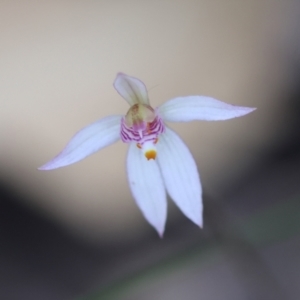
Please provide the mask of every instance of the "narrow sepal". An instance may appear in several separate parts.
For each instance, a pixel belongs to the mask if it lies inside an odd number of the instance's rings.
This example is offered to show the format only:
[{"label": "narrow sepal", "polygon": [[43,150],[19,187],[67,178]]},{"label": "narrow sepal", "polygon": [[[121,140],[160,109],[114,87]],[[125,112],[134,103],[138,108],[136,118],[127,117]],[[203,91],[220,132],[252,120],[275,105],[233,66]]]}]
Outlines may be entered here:
[{"label": "narrow sepal", "polygon": [[164,232],[167,215],[167,207],[166,194],[159,168],[155,160],[147,160],[142,151],[138,149],[135,143],[130,143],[127,158],[127,169],[129,185],[133,196],[137,204],[147,221],[157,230],[158,234],[162,237]]},{"label": "narrow sepal", "polygon": [[186,122],[195,120],[214,121],[225,120],[229,119],[243,116],[255,110],[256,108],[245,107],[232,105],[215,99],[210,97],[200,96],[188,96],[186,97],[180,97],[172,99],[166,102],[159,107],[158,106],[158,111],[163,119],[166,121],[175,122]]},{"label": "narrow sepal", "polygon": [[60,154],[39,168],[39,170],[49,170],[58,168],[66,166],[72,164],[81,160],[99,150],[115,142],[120,139],[120,132],[121,120],[122,116],[114,116],[109,116],[89,125],[78,132],[70,141]]},{"label": "narrow sepal", "polygon": [[114,87],[117,91],[129,104],[131,106],[135,104],[145,104],[149,105],[148,95],[146,87],[144,83],[138,79],[134,77],[132,77],[122,73],[118,73],[116,78],[114,82]]},{"label": "narrow sepal", "polygon": [[201,227],[203,222],[202,215],[203,206],[202,205],[202,192],[199,175],[196,164],[189,150],[179,136],[167,127],[165,133],[161,135],[158,143],[157,144],[157,158],[162,174],[165,185],[168,193],[173,200],[185,215],[196,224]]}]

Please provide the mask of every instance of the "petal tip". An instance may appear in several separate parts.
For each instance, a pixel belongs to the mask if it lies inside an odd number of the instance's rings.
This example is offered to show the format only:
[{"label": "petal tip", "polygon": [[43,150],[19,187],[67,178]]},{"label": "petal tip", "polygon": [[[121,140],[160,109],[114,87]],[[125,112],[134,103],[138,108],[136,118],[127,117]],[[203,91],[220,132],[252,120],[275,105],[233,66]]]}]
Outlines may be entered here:
[{"label": "petal tip", "polygon": [[193,219],[191,218],[192,221],[201,229],[203,229],[203,220],[201,216],[197,216],[197,218],[193,218]]},{"label": "petal tip", "polygon": [[158,233],[159,236],[161,240],[162,239],[164,238],[164,231],[160,232],[159,230]]},{"label": "petal tip", "polygon": [[43,166],[41,166],[36,169],[42,171],[45,170],[47,169]]},{"label": "petal tip", "polygon": [[165,238],[164,237],[165,227],[165,225],[157,225],[151,224],[154,228],[155,230],[158,234],[161,239]]},{"label": "petal tip", "polygon": [[246,114],[250,113],[256,110],[258,108],[254,107],[246,107],[246,112],[247,110]]},{"label": "petal tip", "polygon": [[228,118],[224,118],[224,120],[229,119],[241,117],[246,115],[256,110],[258,108],[253,107],[237,106],[233,106],[234,109],[235,107],[235,114]]},{"label": "petal tip", "polygon": [[129,76],[127,75],[126,74],[122,72],[118,72],[116,76],[116,78],[124,76]]},{"label": "petal tip", "polygon": [[201,230],[202,228],[203,230],[203,220],[199,220],[201,221],[197,224]]},{"label": "petal tip", "polygon": [[124,77],[128,76],[122,72],[118,72],[115,79],[113,83],[114,88],[117,90],[118,81],[123,77]]},{"label": "petal tip", "polygon": [[130,78],[132,77],[123,72],[118,72],[115,79],[113,85],[114,83],[114,87],[116,85],[118,81],[123,79],[126,78]]},{"label": "petal tip", "polygon": [[49,162],[37,168],[37,170],[44,171],[52,170],[61,167],[59,166],[54,166]]}]

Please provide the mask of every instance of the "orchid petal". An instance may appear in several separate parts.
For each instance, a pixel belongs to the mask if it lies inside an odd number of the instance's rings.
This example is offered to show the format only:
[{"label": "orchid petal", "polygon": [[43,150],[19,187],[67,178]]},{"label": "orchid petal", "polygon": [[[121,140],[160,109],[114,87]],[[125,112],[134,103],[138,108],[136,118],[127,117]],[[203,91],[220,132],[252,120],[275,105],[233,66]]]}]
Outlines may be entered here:
[{"label": "orchid petal", "polygon": [[42,170],[49,170],[58,168],[72,164],[81,160],[99,150],[115,142],[120,139],[120,128],[121,120],[122,116],[115,115],[117,116],[109,116],[89,125],[81,130],[72,138],[63,151],[50,161],[38,169]]},{"label": "orchid petal", "polygon": [[176,122],[186,122],[195,120],[216,121],[221,120],[225,120],[242,116],[247,114],[255,110],[256,108],[245,107],[241,106],[237,106],[225,103],[210,97],[200,96],[189,96],[185,97],[180,97],[172,99],[166,102],[157,109],[161,116],[165,121]]},{"label": "orchid petal", "polygon": [[117,91],[129,104],[131,106],[135,104],[145,104],[149,105],[148,95],[146,87],[144,83],[138,79],[127,75],[122,73],[118,73],[116,78],[114,82],[114,87]]},{"label": "orchid petal", "polygon": [[202,199],[201,195],[202,193],[199,175],[196,164],[188,148],[175,132],[166,127],[165,133],[161,135],[157,144],[157,158],[162,174],[165,185],[168,193],[173,200],[181,210],[188,218],[201,227],[203,222],[202,217]]},{"label": "orchid petal", "polygon": [[159,168],[155,160],[147,160],[140,149],[138,149],[135,143],[130,143],[127,158],[127,165],[128,179],[131,191],[136,202],[147,221],[157,230],[158,234],[162,237],[165,226],[167,214],[167,205],[166,194]]}]

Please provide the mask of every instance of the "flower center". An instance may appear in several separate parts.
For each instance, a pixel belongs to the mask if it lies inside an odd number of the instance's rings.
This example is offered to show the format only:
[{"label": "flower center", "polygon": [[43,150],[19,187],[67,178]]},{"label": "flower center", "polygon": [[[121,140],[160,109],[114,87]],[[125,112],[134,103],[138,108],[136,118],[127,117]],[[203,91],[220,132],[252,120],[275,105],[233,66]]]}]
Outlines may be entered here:
[{"label": "flower center", "polygon": [[126,115],[121,122],[121,139],[124,143],[137,142],[137,147],[141,149],[147,159],[155,159],[156,155],[156,147],[155,145],[158,141],[158,136],[165,131],[165,126],[163,121],[153,108],[151,106],[144,104],[134,104],[129,110]]}]

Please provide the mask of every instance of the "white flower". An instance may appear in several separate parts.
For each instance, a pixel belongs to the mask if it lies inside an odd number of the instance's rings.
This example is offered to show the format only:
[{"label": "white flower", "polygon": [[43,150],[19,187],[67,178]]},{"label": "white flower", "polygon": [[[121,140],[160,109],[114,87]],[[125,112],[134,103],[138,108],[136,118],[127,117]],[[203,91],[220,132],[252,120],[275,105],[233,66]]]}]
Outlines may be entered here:
[{"label": "white flower", "polygon": [[189,150],[177,134],[165,125],[165,121],[176,122],[185,122],[195,120],[224,120],[242,116],[252,112],[256,108],[234,106],[209,97],[195,96],[173,98],[154,110],[150,105],[146,88],[142,81],[119,72],[114,82],[114,86],[118,93],[129,103],[130,108],[125,116],[109,116],[89,125],[81,130],[74,136],[61,153],[38,169],[49,170],[69,165],[79,161],[99,150],[121,139],[125,143],[129,143],[129,147],[127,159],[127,169],[129,185],[135,200],[147,221],[156,229],[160,236],[163,236],[167,214],[167,201],[166,192],[188,218],[202,228],[202,190],[196,164]]}]

